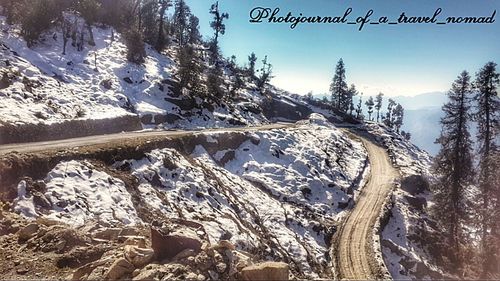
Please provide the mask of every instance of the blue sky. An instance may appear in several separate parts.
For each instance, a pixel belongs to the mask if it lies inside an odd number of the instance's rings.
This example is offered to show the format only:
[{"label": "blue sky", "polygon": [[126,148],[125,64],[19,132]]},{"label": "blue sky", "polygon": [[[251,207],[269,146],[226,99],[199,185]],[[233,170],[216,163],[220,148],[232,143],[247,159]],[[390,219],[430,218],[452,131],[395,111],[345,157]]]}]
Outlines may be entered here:
[{"label": "blue sky", "polygon": [[[230,14],[230,18],[226,23],[226,33],[220,40],[223,53],[227,57],[235,54],[240,64],[246,63],[248,54],[255,52],[260,59],[267,55],[274,68],[275,77],[271,82],[284,89],[301,94],[312,91],[316,94],[327,93],[333,74],[334,68],[339,58],[343,58],[347,68],[348,83],[353,83],[366,95],[374,95],[381,91],[388,96],[405,95],[414,95],[422,93],[447,90],[458,74],[465,69],[474,73],[488,61],[500,62],[500,0],[395,0],[373,1],[310,0],[306,1],[292,0],[219,0],[221,10]],[[291,30],[289,24],[249,23],[249,12],[257,6],[282,9],[279,14],[285,16],[289,12],[295,15],[302,13],[306,16],[342,16],[346,8],[353,7],[349,19],[354,19],[365,14],[368,10],[373,9],[372,21],[384,15],[395,21],[403,11],[409,16],[432,16],[436,8],[443,8],[439,18],[444,20],[449,16],[490,16],[496,8],[497,12],[494,24],[470,24],[438,25],[432,24],[366,25],[360,33],[357,25],[319,24],[302,24]],[[200,18],[201,33],[207,38],[213,34],[209,24],[211,18],[208,11],[213,0],[186,0],[194,14]]]}]

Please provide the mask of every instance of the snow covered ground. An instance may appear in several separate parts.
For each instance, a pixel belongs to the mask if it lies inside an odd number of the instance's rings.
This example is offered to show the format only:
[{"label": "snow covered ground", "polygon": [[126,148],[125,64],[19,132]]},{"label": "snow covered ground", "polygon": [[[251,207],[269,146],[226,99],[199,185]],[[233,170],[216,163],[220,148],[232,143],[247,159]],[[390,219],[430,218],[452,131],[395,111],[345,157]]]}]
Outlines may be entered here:
[{"label": "snow covered ground", "polygon": [[[289,263],[294,273],[304,277],[317,278],[329,270],[328,245],[337,223],[352,200],[360,177],[366,170],[367,153],[361,143],[350,139],[320,115],[313,114],[310,119],[293,128],[250,133],[209,133],[201,135],[199,143],[189,156],[174,149],[158,149],[146,154],[143,159],[122,161],[114,164],[114,168],[129,172],[139,179],[138,191],[149,209],[160,211],[168,217],[186,219],[203,224],[213,245],[222,239],[229,240],[239,248],[263,259],[280,259]],[[93,168],[92,164],[83,161],[73,161],[58,164],[45,178],[46,188],[45,196],[52,202],[53,207],[42,211],[31,195],[26,193],[24,181],[19,184],[19,195],[16,201],[16,209],[27,217],[45,216],[78,225],[97,217],[109,224],[131,224],[142,223],[132,203],[123,182]],[[65,207],[58,207],[63,201]]]},{"label": "snow covered ground", "polygon": [[[124,182],[96,169],[93,165],[85,161],[60,162],[47,176],[44,181],[43,190],[32,190],[28,191],[26,181],[22,181],[18,186],[18,197],[15,202],[15,210],[26,217],[31,218],[42,216],[69,224],[76,227],[81,226],[90,221],[100,221],[106,223],[134,224],[140,221],[131,200],[131,197],[126,188]],[[43,209],[48,205],[52,206],[49,211]]]},{"label": "snow covered ground", "polygon": [[410,141],[405,140],[402,136],[392,131],[382,124],[370,123],[366,123],[364,127],[375,136],[378,142],[386,146],[393,165],[399,168],[401,174],[404,175],[421,174],[425,176],[430,176],[430,170],[432,162],[432,158],[426,151],[419,148]]},{"label": "snow covered ground", "polygon": [[[237,120],[244,124],[255,124],[267,121],[261,114],[254,114],[246,109],[245,103],[254,105],[262,100],[253,91],[245,89],[239,92],[241,102],[225,106],[216,107],[213,112],[197,106],[203,102],[199,98],[187,108],[180,107],[176,101],[187,101],[186,97],[173,95],[168,81],[173,78],[177,66],[174,60],[176,49],[172,47],[161,54],[146,44],[147,59],[143,65],[130,64],[126,59],[126,48],[119,33],[112,42],[112,29],[94,27],[95,47],[85,46],[84,50],[79,52],[68,42],[66,55],[62,55],[63,49],[62,34],[57,28],[45,34],[44,40],[31,49],[26,46],[26,42],[19,36],[19,27],[7,25],[4,17],[0,17],[0,52],[2,59],[0,63],[0,78],[5,77],[0,86],[0,119],[4,122],[12,124],[33,123],[57,123],[65,120],[82,119],[101,119],[133,114],[141,116],[149,116],[152,122],[162,127],[202,127],[217,126],[222,127],[232,125],[230,120]],[[155,121],[155,116],[165,116],[169,114],[176,120],[167,123]]]}]

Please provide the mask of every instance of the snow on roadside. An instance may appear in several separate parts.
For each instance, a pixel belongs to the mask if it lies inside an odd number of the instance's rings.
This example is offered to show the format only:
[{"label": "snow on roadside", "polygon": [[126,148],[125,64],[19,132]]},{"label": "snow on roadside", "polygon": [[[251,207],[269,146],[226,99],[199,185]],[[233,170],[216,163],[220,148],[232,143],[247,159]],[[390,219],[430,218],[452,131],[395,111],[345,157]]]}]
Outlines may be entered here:
[{"label": "snow on roadside", "polygon": [[[90,221],[99,221],[111,224],[121,224],[132,225],[140,222],[124,182],[96,169],[93,165],[85,161],[70,161],[60,163],[53,169],[49,173],[45,179],[45,191],[39,194],[34,190],[27,191],[26,181],[21,181],[18,186],[18,197],[14,202],[16,211],[29,218],[34,218],[40,215],[75,226],[81,226]],[[35,208],[42,200],[50,205],[43,209]]]},{"label": "snow on roadside", "polygon": [[[291,129],[283,129],[246,134],[247,139],[236,149],[220,148],[213,154],[202,144],[197,146],[191,155],[186,156],[172,149],[154,150],[141,160],[133,160],[116,163],[115,167],[130,166],[133,174],[140,179],[140,190],[151,208],[160,210],[168,216],[184,218],[200,222],[204,225],[212,243],[216,243],[222,239],[229,240],[240,248],[259,255],[265,259],[287,259],[294,269],[310,279],[319,277],[318,273],[329,270],[327,254],[329,240],[335,229],[335,225],[352,199],[353,182],[364,171],[367,154],[362,145],[353,141],[319,115],[313,115],[310,121]],[[225,137],[215,133],[207,134],[207,143],[214,145]],[[220,161],[228,154],[233,156],[221,167]]]},{"label": "snow on roadside", "polygon": [[[114,77],[125,72],[135,72],[132,65],[128,65],[122,57],[125,47],[122,43],[116,42],[111,46],[109,30],[97,29],[95,33],[96,46],[94,50],[85,49],[82,53],[78,51],[68,43],[67,56],[62,56],[62,42],[58,42],[51,38],[31,49],[26,46],[26,42],[19,36],[16,27],[5,25],[5,19],[0,16],[0,24],[9,31],[0,33],[0,43],[4,44],[0,51],[4,59],[1,63],[2,68],[16,75],[12,85],[1,91],[2,101],[0,108],[0,115],[5,122],[35,123],[39,121],[50,123],[71,119],[82,118],[84,114],[93,119],[98,119],[122,116],[129,114],[123,107],[126,102],[125,90],[120,85],[120,81],[112,81],[114,89],[109,91],[100,86],[101,81]],[[98,55],[98,72],[94,71],[94,54]],[[56,38],[62,38],[62,34],[56,32]],[[26,86],[29,80],[32,86]]]},{"label": "snow on roadside", "polygon": [[401,185],[392,193],[390,216],[381,234],[381,241],[382,251],[385,263],[393,279],[398,280],[431,279],[443,279],[442,271],[436,266],[428,248],[424,237],[436,233],[434,222],[429,217],[427,211],[432,202],[432,198],[429,188],[429,182],[434,181],[431,173],[432,157],[426,152],[420,149],[409,141],[405,140],[402,136],[388,129],[383,125],[368,123],[365,127],[370,133],[374,134],[379,142],[386,146],[393,165],[399,169],[401,177]]},{"label": "snow on roadside", "polygon": [[410,141],[405,140],[402,136],[392,131],[382,124],[370,123],[365,123],[365,129],[369,132],[376,136],[377,141],[386,146],[392,162],[400,171],[402,175],[422,174],[425,176],[430,176],[429,172],[432,164],[432,157],[425,151],[419,148]]}]

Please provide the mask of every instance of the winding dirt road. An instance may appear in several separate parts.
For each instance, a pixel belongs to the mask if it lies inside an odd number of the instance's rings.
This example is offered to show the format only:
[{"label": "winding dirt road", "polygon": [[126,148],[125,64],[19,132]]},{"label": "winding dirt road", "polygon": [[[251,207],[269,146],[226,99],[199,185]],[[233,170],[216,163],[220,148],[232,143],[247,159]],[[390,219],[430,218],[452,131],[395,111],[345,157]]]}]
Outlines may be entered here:
[{"label": "winding dirt road", "polygon": [[363,188],[354,208],[345,222],[339,230],[337,249],[337,262],[339,277],[343,279],[356,280],[363,280],[378,278],[374,263],[374,253],[372,243],[372,231],[375,223],[381,211],[384,200],[389,193],[398,175],[396,170],[392,166],[386,151],[384,148],[377,145],[372,141],[366,137],[358,136],[362,141],[368,152],[371,169],[367,183]]},{"label": "winding dirt road", "polygon": [[[339,230],[337,238],[337,248],[331,250],[336,257],[337,269],[341,279],[374,279],[377,275],[376,268],[373,264],[372,230],[381,210],[384,200],[390,191],[394,181],[398,176],[396,171],[391,165],[387,154],[384,148],[378,146],[367,137],[362,137],[357,134],[356,138],[361,138],[368,152],[371,168],[370,176],[360,195],[354,208]],[[0,156],[13,152],[26,153],[48,150],[70,149],[80,147],[124,141],[142,139],[147,140],[153,137],[172,137],[189,135],[210,132],[238,131],[242,132],[277,129],[295,126],[289,123],[278,123],[253,127],[213,129],[208,129],[197,131],[144,131],[84,137],[78,138],[44,142],[0,145]]]}]

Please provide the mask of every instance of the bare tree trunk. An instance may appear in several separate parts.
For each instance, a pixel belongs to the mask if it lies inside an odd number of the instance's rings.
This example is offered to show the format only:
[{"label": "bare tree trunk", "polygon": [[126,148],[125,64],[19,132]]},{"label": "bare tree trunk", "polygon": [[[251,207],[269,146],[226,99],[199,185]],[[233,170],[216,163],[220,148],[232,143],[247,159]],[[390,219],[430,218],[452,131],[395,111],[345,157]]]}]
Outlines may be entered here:
[{"label": "bare tree trunk", "polygon": [[87,24],[87,29],[89,33],[89,39],[88,44],[91,46],[96,46],[93,33],[92,26],[89,24]]},{"label": "bare tree trunk", "polygon": [[64,33],[63,36],[63,51],[62,55],[66,55],[66,50],[68,39]]}]

